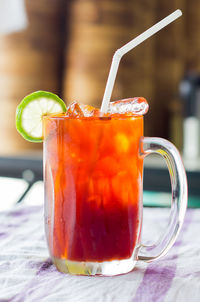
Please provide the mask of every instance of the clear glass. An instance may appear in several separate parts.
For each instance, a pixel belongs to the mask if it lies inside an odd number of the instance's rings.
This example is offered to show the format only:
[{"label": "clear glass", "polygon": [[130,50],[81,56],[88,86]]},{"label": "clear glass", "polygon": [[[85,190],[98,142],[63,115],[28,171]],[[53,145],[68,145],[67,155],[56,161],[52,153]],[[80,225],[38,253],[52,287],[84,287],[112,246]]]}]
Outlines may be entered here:
[{"label": "clear glass", "polygon": [[[133,269],[137,260],[151,261],[160,257],[166,253],[174,242],[183,222],[187,201],[187,183],[184,168],[179,154],[175,147],[167,141],[159,138],[143,138],[143,116],[102,118],[93,117],[87,118],[71,118],[60,116],[60,117],[44,117],[44,171],[45,193],[45,223],[46,235],[50,254],[53,261],[59,271],[67,273],[87,275],[115,275],[129,272]],[[141,242],[142,214],[143,166],[143,160],[145,156],[153,152],[161,154],[166,161],[169,169],[172,186],[172,206],[169,227],[158,243],[153,246],[143,246]]]}]

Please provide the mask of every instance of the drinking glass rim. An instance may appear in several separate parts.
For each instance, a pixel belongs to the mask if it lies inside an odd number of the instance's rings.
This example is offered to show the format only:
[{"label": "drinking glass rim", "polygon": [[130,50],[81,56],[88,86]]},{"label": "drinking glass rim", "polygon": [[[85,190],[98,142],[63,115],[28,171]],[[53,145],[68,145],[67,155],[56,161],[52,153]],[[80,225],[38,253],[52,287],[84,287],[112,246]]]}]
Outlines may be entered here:
[{"label": "drinking glass rim", "polygon": [[128,115],[118,114],[114,114],[110,116],[99,117],[99,116],[81,117],[70,117],[63,114],[57,115],[53,114],[51,115],[45,115],[44,114],[43,119],[48,120],[73,120],[90,121],[103,121],[120,120],[133,120],[141,118],[143,119],[144,115]]}]

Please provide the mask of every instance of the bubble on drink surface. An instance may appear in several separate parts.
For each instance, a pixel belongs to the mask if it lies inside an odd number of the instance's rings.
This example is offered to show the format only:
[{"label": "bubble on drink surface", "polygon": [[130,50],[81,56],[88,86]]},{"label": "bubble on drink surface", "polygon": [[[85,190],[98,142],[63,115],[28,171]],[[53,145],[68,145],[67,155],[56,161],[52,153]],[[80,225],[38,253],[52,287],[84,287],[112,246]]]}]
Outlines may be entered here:
[{"label": "bubble on drink surface", "polygon": [[67,116],[72,117],[80,118],[82,117],[86,117],[99,116],[99,109],[96,108],[92,106],[78,103],[79,102],[74,102],[70,104],[67,109]]},{"label": "bubble on drink surface", "polygon": [[130,115],[128,114],[142,115],[146,114],[148,112],[149,106],[145,98],[141,97],[135,97],[133,98],[129,98],[117,101],[111,102],[110,102],[109,106],[108,113],[113,114],[123,114]]}]

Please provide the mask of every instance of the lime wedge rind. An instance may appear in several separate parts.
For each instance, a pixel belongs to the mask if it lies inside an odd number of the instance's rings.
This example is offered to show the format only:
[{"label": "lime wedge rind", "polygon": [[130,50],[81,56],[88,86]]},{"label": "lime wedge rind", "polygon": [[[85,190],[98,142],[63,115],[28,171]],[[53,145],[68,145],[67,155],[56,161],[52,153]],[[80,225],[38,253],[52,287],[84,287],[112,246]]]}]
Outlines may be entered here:
[{"label": "lime wedge rind", "polygon": [[24,98],[18,106],[16,112],[16,127],[18,132],[27,140],[31,142],[37,142],[39,143],[43,141],[42,132],[42,116],[47,115],[61,113],[65,113],[67,109],[65,104],[62,99],[61,99],[56,95],[52,93],[44,91],[37,91],[32,93]]}]

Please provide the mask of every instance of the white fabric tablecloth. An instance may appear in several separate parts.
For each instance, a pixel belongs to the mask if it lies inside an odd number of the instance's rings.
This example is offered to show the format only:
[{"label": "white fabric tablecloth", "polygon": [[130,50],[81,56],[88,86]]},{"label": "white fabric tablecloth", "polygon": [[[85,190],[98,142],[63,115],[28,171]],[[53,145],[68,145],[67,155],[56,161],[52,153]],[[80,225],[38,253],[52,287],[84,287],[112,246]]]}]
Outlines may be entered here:
[{"label": "white fabric tablecloth", "polygon": [[[19,205],[8,211],[0,213],[1,228],[0,231],[0,301],[24,302],[34,302],[38,301],[49,302],[61,301],[78,302],[101,302],[122,302],[133,302],[180,301],[182,302],[187,301],[200,302],[200,296],[200,210],[198,209],[187,211],[186,217],[183,228],[175,244],[167,255],[158,261],[148,264],[142,262],[138,262],[134,270],[128,274],[112,277],[100,277],[74,276],[60,273],[56,270],[49,257],[44,235],[43,206],[33,206]],[[166,226],[169,209],[151,208],[144,208],[144,220],[143,241],[152,243],[157,239]]]}]

